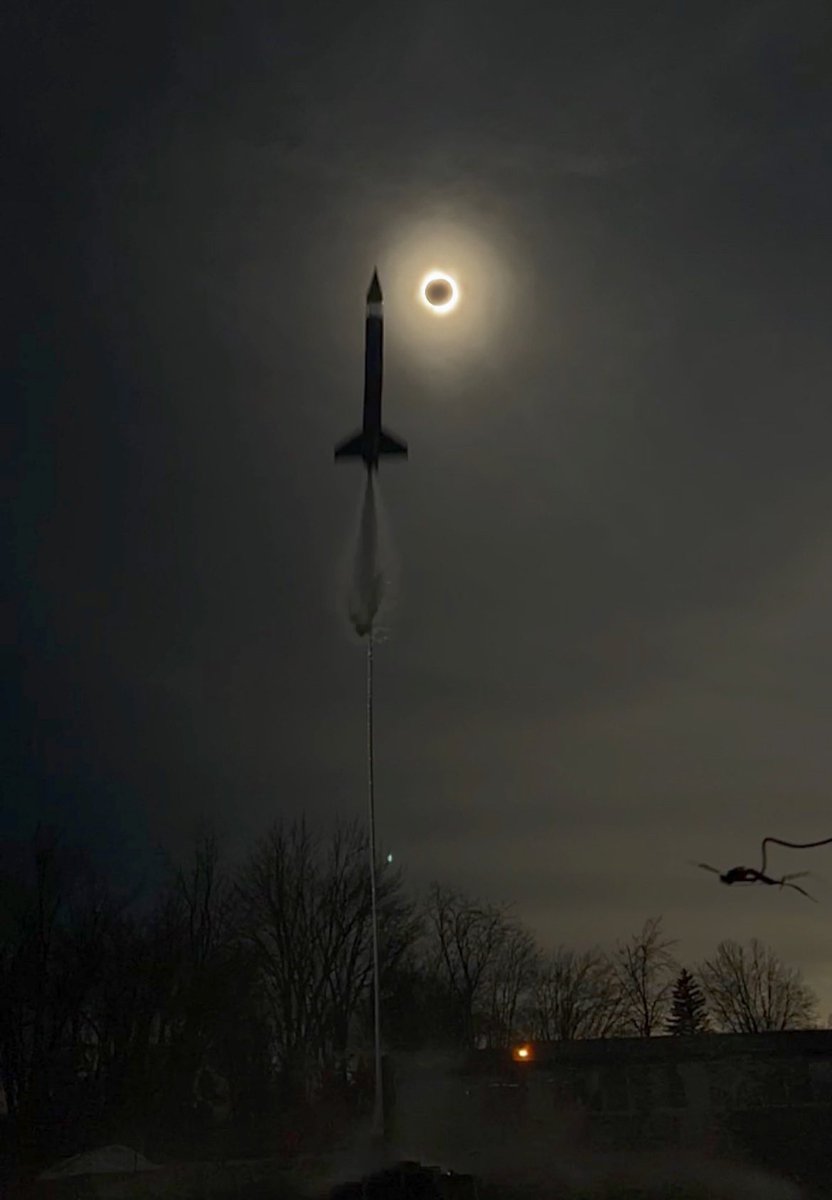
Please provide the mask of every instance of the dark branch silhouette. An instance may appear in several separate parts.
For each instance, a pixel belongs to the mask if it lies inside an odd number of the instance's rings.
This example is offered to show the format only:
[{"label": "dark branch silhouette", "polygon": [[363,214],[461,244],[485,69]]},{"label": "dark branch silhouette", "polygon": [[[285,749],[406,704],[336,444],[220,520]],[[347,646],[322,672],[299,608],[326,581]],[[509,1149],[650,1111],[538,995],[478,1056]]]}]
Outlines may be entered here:
[{"label": "dark branch silhouette", "polygon": [[725,872],[721,872],[716,868],[704,863],[697,863],[699,867],[717,874],[721,882],[727,885],[763,883],[770,886],[789,887],[800,892],[808,898],[816,902],[815,898],[791,880],[804,876],[805,872],[784,876],[778,879],[773,878],[755,869],[742,866],[736,866]]},{"label": "dark branch silhouette", "polygon": [[832,843],[832,837],[809,843],[793,843],[774,837],[765,837],[762,842],[761,852],[762,856],[761,872],[765,873],[767,865],[767,842],[794,849],[805,849],[814,848]]},{"label": "dark branch silhouette", "polygon": [[809,849],[832,843],[832,837],[809,843],[793,843],[774,837],[765,837],[762,842],[761,852],[762,860],[760,869],[738,866],[732,868],[725,872],[721,872],[708,864],[700,863],[695,865],[718,875],[721,882],[727,885],[760,883],[771,886],[790,887],[815,902],[815,897],[811,896],[806,890],[792,881],[806,876],[809,872],[802,872],[787,874],[779,878],[774,878],[767,874],[767,844],[771,843],[794,849]]}]

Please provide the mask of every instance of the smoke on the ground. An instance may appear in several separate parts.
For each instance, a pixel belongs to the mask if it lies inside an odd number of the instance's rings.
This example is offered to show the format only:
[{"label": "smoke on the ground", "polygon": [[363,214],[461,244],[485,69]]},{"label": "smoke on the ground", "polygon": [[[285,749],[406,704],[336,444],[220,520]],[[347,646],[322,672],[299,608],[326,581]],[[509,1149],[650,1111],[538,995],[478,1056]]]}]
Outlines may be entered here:
[{"label": "smoke on the ground", "polygon": [[634,1148],[626,1153],[605,1150],[594,1144],[583,1112],[578,1106],[553,1105],[547,1114],[527,1123],[506,1119],[506,1114],[484,1113],[482,1093],[449,1056],[435,1055],[399,1056],[396,1065],[396,1097],[390,1158],[414,1160],[473,1175],[499,1193],[532,1196],[592,1197],[643,1196],[645,1200],[669,1196],[718,1197],[733,1200],[800,1200],[805,1194],[798,1184],[716,1151],[704,1140],[671,1149]]}]

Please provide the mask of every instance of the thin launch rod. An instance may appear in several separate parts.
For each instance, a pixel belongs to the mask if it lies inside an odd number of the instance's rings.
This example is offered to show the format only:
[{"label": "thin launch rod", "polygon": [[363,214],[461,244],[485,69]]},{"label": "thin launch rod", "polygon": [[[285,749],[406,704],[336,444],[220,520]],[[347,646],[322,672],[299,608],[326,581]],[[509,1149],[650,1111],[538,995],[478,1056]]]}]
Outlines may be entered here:
[{"label": "thin launch rod", "polygon": [[369,857],[371,901],[373,968],[374,1053],[375,1057],[375,1091],[372,1124],[372,1138],[381,1141],[384,1136],[384,1107],[381,1041],[379,952],[376,873],[374,778],[373,681],[373,629],[371,624],[367,640],[367,758],[368,780],[369,836]]}]

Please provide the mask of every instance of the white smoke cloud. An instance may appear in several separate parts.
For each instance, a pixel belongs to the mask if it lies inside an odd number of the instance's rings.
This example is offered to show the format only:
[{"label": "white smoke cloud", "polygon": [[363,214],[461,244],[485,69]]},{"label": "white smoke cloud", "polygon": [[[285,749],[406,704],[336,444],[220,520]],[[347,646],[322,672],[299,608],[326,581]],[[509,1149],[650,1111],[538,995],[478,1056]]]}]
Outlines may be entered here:
[{"label": "white smoke cloud", "polygon": [[360,638],[371,634],[385,594],[384,577],[380,559],[375,487],[372,475],[368,472],[355,550],[352,581],[348,604],[349,618],[353,628]]}]

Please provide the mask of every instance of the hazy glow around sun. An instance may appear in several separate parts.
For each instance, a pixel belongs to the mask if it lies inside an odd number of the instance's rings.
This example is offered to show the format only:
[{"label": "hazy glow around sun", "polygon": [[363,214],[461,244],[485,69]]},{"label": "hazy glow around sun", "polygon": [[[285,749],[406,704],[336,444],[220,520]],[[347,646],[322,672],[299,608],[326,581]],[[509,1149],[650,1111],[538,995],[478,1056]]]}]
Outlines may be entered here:
[{"label": "hazy glow around sun", "polygon": [[[459,287],[456,281],[445,272],[437,270],[430,270],[421,281],[419,292],[423,304],[435,314],[446,314],[455,308],[459,300]],[[431,285],[447,285],[441,291],[450,291],[447,300],[439,301],[430,297]]]},{"label": "hazy glow around sun", "polygon": [[[373,251],[381,260],[380,276],[384,290],[387,345],[400,363],[408,361],[421,377],[438,372],[447,380],[449,372],[504,359],[513,342],[511,331],[523,298],[518,296],[518,279],[524,270],[525,248],[501,222],[483,217],[459,199],[452,212],[445,206],[427,212],[428,205],[419,205],[413,217],[402,214],[393,219],[381,235],[381,246]],[[435,283],[432,299],[441,303],[432,305],[424,292],[431,282]],[[442,296],[441,285],[453,287],[454,297]]]}]

